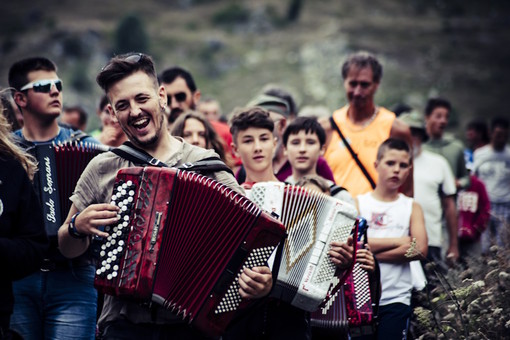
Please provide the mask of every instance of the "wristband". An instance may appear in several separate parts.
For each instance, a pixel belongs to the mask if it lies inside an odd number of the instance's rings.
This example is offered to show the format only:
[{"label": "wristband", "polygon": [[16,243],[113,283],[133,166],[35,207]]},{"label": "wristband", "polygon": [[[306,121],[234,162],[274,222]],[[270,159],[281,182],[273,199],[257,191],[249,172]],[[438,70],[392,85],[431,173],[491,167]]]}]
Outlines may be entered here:
[{"label": "wristband", "polygon": [[77,217],[79,214],[79,212],[75,214],[72,217],[68,227],[68,232],[71,237],[78,239],[83,239],[87,237],[89,235],[83,234],[77,231],[75,225],[75,221]]}]

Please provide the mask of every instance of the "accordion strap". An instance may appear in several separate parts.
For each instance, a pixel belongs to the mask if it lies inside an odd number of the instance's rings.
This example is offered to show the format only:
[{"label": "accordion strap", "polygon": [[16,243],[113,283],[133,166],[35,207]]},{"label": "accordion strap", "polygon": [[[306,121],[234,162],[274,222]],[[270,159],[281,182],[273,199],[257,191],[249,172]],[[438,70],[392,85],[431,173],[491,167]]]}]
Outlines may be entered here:
[{"label": "accordion strap", "polygon": [[[110,150],[115,154],[136,164],[149,165],[159,167],[168,167],[168,165],[158,159],[153,157],[145,151],[138,148],[128,141],[117,148]],[[233,172],[219,157],[212,157],[206,158],[193,163],[185,163],[178,166],[177,169],[196,172],[203,174],[221,171],[226,171],[233,175]]]},{"label": "accordion strap", "polygon": [[110,150],[117,155],[136,164],[149,165],[159,167],[169,167],[165,163],[156,158],[152,157],[151,155],[144,151],[140,149],[135,147],[131,142],[126,142],[115,149]]}]

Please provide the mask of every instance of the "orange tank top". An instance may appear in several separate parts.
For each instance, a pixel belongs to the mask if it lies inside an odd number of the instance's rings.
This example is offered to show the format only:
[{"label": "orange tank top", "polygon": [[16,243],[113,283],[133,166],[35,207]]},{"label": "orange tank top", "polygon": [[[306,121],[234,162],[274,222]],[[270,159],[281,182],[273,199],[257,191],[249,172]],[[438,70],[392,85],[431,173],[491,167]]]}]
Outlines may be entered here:
[{"label": "orange tank top", "polygon": [[[366,126],[361,128],[351,123],[347,118],[348,105],[332,113],[336,123],[368,172],[374,181],[377,183],[377,173],[374,166],[379,145],[389,137],[393,123],[396,117],[394,113],[384,108],[380,107],[374,120]],[[371,185],[352,157],[352,156],[345,146],[337,132],[333,128],[332,136],[324,157],[327,161],[334,175],[336,184],[346,188],[350,193],[354,197],[367,192],[372,191]]]}]

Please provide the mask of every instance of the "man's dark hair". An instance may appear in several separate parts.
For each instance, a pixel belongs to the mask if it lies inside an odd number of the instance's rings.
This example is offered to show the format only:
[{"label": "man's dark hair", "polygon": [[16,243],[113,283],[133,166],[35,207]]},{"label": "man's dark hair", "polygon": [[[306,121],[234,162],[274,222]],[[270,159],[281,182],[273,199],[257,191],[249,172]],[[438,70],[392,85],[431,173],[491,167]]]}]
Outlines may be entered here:
[{"label": "man's dark hair", "polygon": [[13,88],[18,91],[25,85],[28,83],[28,73],[41,70],[46,71],[57,71],[56,65],[50,60],[44,57],[33,57],[31,58],[23,59],[13,64],[10,69],[8,74],[8,78],[9,86]]},{"label": "man's dark hair", "polygon": [[379,146],[377,154],[377,159],[378,161],[383,158],[385,153],[389,150],[391,150],[406,151],[412,158],[411,150],[408,144],[408,143],[401,139],[395,138],[390,138],[386,140]]},{"label": "man's dark hair", "polygon": [[79,122],[80,126],[82,126],[87,123],[88,115],[84,108],[78,105],[74,105],[76,106],[65,106],[63,112],[74,111],[78,112],[79,116]]},{"label": "man's dark hair", "polygon": [[239,132],[244,131],[251,127],[255,128],[259,128],[266,129],[273,133],[274,127],[274,123],[270,117],[269,111],[259,107],[251,107],[253,108],[238,109],[230,121],[230,131],[232,135],[234,143],[237,143],[236,139]]},{"label": "man's dark hair", "polygon": [[438,98],[430,98],[427,103],[426,106],[425,110],[425,114],[428,118],[431,114],[436,108],[441,107],[446,108],[450,113],[451,109],[451,105],[450,103],[447,99],[436,97]]},{"label": "man's dark hair", "polygon": [[196,92],[197,88],[191,73],[184,69],[178,66],[174,66],[165,70],[159,75],[158,80],[160,84],[165,83],[169,84],[179,77],[184,79],[189,89],[192,93]]},{"label": "man's dark hair", "polygon": [[370,67],[373,73],[373,81],[378,84],[382,78],[383,71],[382,66],[379,62],[375,56],[367,52],[362,51],[349,55],[348,57],[342,66],[342,76],[344,80],[346,79],[351,68],[351,67],[362,68]]},{"label": "man's dark hair", "polygon": [[288,125],[284,132],[282,137],[283,141],[283,145],[287,146],[288,139],[290,135],[298,134],[301,131],[305,131],[307,133],[316,134],[319,140],[320,146],[321,147],[325,144],[326,140],[326,135],[325,131],[321,125],[315,117],[307,117],[303,116],[297,118]]},{"label": "man's dark hair", "polygon": [[291,93],[281,87],[274,85],[269,85],[263,88],[263,94],[279,98],[287,102],[289,109],[289,115],[294,117],[297,116],[297,106],[295,101]]},{"label": "man's dark hair", "polygon": [[489,131],[488,126],[486,122],[478,119],[477,119],[470,121],[466,126],[466,130],[473,130],[477,132],[480,136],[482,142],[486,144],[490,142]]},{"label": "man's dark hair", "polygon": [[495,128],[498,127],[505,129],[509,129],[509,120],[503,117],[499,116],[492,119],[491,124],[491,131],[494,131]]},{"label": "man's dark hair", "polygon": [[414,109],[412,107],[404,103],[399,103],[393,107],[391,111],[394,112],[397,117],[399,117],[401,114],[410,112]]},{"label": "man's dark hair", "polygon": [[152,58],[146,54],[138,53],[128,53],[113,57],[101,71],[96,78],[98,85],[107,93],[112,85],[125,78],[141,70],[154,80],[155,87],[157,84],[157,77]]}]

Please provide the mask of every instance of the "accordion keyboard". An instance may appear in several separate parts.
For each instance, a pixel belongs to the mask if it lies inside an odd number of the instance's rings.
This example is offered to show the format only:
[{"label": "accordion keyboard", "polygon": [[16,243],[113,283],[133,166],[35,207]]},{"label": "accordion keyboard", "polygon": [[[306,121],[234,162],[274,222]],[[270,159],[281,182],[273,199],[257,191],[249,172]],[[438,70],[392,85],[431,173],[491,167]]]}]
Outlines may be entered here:
[{"label": "accordion keyboard", "polygon": [[99,260],[100,266],[98,266],[95,274],[110,281],[118,276],[119,267],[121,259],[129,234],[129,224],[130,216],[134,206],[135,186],[131,181],[124,182],[120,181],[115,184],[113,193],[110,203],[120,208],[120,218],[117,224],[113,225],[105,226],[105,230],[109,235],[105,241],[101,246],[100,256]]}]

